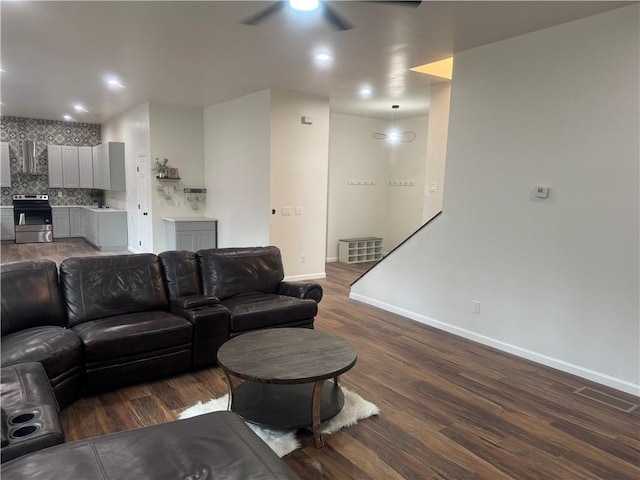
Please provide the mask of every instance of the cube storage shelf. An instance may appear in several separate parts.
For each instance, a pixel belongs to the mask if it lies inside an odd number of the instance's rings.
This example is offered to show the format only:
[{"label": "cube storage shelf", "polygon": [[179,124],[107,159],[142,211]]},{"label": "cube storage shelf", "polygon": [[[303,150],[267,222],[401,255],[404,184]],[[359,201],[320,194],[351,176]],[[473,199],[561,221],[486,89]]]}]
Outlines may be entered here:
[{"label": "cube storage shelf", "polygon": [[363,238],[339,239],[339,261],[342,263],[354,263],[371,262],[381,260],[383,256],[382,249],[383,238],[378,237],[365,237]]}]

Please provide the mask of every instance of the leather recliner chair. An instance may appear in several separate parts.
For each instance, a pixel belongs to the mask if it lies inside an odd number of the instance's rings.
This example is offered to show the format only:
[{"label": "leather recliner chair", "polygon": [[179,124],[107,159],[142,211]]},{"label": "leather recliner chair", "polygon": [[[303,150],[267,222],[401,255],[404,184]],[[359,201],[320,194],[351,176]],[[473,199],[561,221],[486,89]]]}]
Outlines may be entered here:
[{"label": "leather recliner chair", "polygon": [[82,390],[82,347],[80,339],[76,333],[66,328],[66,313],[59,285],[56,264],[49,260],[37,260],[0,264],[1,292],[1,363],[3,367],[28,362],[40,362],[44,367],[60,407],[63,408],[80,397]]},{"label": "leather recliner chair", "polygon": [[300,327],[313,328],[314,321],[323,292],[319,284],[311,282],[284,282],[284,270],[280,250],[274,246],[262,247],[232,248],[199,250],[196,254],[201,276],[203,294],[217,297],[222,305],[229,310],[229,337],[257,329],[280,327]]},{"label": "leather recliner chair", "polygon": [[191,365],[191,349],[193,334],[193,324],[186,319],[170,312],[157,256],[151,254],[69,258],[60,264],[60,279],[68,314],[68,326],[80,337],[83,346],[85,371],[84,386],[87,392],[97,392],[170,375],[189,369]]}]

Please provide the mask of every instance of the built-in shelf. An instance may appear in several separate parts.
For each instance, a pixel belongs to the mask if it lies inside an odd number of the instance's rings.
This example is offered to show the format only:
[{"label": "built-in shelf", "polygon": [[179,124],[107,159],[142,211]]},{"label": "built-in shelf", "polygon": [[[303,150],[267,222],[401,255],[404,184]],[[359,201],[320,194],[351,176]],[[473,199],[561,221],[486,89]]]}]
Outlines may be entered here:
[{"label": "built-in shelf", "polygon": [[160,181],[180,181],[181,179],[180,177],[176,178],[162,177],[156,176],[155,178]]},{"label": "built-in shelf", "polygon": [[361,238],[339,239],[339,261],[343,263],[357,263],[379,261],[383,258],[382,247],[383,239],[379,237],[365,237]]}]

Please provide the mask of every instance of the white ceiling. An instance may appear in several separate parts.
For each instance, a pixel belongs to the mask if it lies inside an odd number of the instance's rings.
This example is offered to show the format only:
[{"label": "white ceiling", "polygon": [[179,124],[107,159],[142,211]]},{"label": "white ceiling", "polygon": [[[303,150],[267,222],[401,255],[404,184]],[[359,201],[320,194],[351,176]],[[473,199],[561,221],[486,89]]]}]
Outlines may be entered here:
[{"label": "white ceiling", "polygon": [[[1,98],[3,115],[61,120],[64,114],[70,114],[78,121],[99,123],[146,101],[208,106],[268,88],[282,89],[329,97],[332,111],[381,118],[391,118],[391,104],[400,103],[399,117],[425,115],[428,111],[430,83],[442,80],[409,71],[411,67],[441,59],[461,51],[633,3],[604,1],[532,2],[423,2],[417,9],[384,3],[347,1],[329,3],[355,27],[348,31],[336,31],[316,12],[305,18],[287,8],[254,27],[238,23],[271,3],[246,1],[82,2],[50,1],[1,1]],[[333,65],[321,69],[314,64],[313,51],[321,46],[333,52]],[[125,87],[117,92],[106,89],[102,78],[108,74],[118,75]],[[374,87],[371,99],[359,99],[358,90],[363,82]],[[90,113],[74,113],[73,104],[82,103]]]}]

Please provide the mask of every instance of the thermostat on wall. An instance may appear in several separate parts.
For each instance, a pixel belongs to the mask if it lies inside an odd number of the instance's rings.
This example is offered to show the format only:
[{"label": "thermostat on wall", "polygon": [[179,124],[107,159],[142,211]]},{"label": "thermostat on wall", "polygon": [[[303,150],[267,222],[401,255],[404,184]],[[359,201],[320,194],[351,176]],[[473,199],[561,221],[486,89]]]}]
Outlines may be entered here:
[{"label": "thermostat on wall", "polygon": [[301,122],[302,124],[311,125],[314,123],[314,117],[309,115],[304,115],[303,117],[302,115]]},{"label": "thermostat on wall", "polygon": [[540,198],[548,198],[549,194],[549,187],[548,187],[539,186],[535,188],[535,197]]}]

